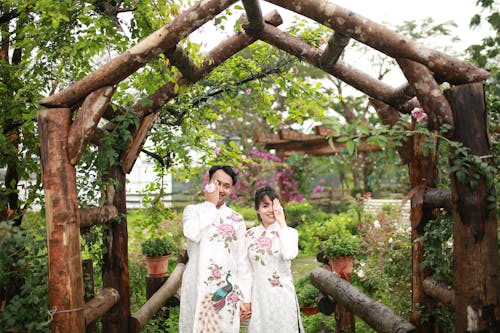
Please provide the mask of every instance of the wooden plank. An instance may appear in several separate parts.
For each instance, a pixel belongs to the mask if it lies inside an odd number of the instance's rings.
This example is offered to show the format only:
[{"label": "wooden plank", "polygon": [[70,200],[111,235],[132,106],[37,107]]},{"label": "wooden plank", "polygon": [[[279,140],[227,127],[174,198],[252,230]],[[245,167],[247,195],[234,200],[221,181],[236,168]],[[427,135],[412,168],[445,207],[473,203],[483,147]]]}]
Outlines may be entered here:
[{"label": "wooden plank", "polygon": [[437,208],[445,208],[450,209],[452,206],[452,196],[450,188],[433,188],[427,189],[424,193],[423,200],[423,204],[428,207]]},{"label": "wooden plank", "polygon": [[104,112],[110,101],[115,90],[115,88],[111,86],[107,86],[96,90],[88,95],[85,99],[71,126],[68,141],[68,153],[71,165],[76,165],[86,146],[89,142]]},{"label": "wooden plank", "polygon": [[[84,285],[84,300],[87,305],[88,300],[89,301],[94,298],[95,294],[94,287],[94,270],[93,263],[92,259],[83,259],[82,262],[83,271]],[[91,323],[86,322],[86,333],[97,333],[97,326],[95,322]],[[85,309],[84,312],[85,315]]]},{"label": "wooden plank", "polygon": [[[477,187],[471,187],[468,181],[473,179],[475,170],[464,170],[467,174],[467,183],[460,182],[454,172],[451,176],[453,212],[454,220],[454,240],[453,251],[455,260],[454,273],[456,332],[493,332],[499,329],[500,317],[500,262],[498,248],[498,231],[495,202],[487,199],[490,195],[495,196],[494,184],[489,189],[485,177],[480,175],[477,180]],[[489,163],[493,161],[488,137],[487,118],[484,90],[482,83],[477,83],[453,87],[444,92],[451,106],[455,120],[455,134],[454,139],[470,149],[469,154],[480,157],[483,162]],[[454,161],[449,161],[452,166]]]},{"label": "wooden plank", "polygon": [[40,104],[46,106],[73,106],[94,90],[106,86],[112,86],[123,80],[143,66],[164,51],[172,48],[191,33],[237,1],[235,0],[207,0],[198,2],[174,18],[169,24],[162,27],[141,41],[133,47],[110,61],[74,84],[56,94],[47,97],[41,100]]},{"label": "wooden plank", "polygon": [[269,2],[310,18],[315,21],[369,46],[394,58],[407,58],[424,64],[440,77],[440,81],[445,81],[455,84],[482,81],[490,76],[489,72],[439,51],[433,50],[360,15],[326,0],[319,1],[313,0],[269,0]]},{"label": "wooden plank", "polygon": [[71,120],[71,110],[67,108],[60,108],[56,109],[47,109],[39,111],[37,116],[40,140],[40,145],[43,187],[45,196],[45,209],[47,229],[48,257],[48,289],[49,309],[54,310],[53,318],[50,324],[51,332],[56,333],[74,332],[79,333],[85,332],[85,324],[83,315],[84,295],[83,277],[80,242],[80,234],[75,169],[69,161],[67,151],[67,143]]}]

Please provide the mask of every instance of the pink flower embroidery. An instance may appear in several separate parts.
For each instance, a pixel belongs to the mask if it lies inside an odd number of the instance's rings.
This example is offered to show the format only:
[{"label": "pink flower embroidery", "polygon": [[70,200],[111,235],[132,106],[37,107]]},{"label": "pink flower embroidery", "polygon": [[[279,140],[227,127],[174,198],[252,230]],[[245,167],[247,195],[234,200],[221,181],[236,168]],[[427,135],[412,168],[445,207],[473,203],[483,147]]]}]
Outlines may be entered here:
[{"label": "pink flower embroidery", "polygon": [[230,294],[227,298],[228,302],[232,304],[236,304],[239,300],[239,298],[237,294],[233,292],[233,293]]},{"label": "pink flower embroidery", "polygon": [[242,219],[238,214],[234,213],[232,213],[230,217],[231,220],[235,222],[241,222],[242,220]]},{"label": "pink flower embroidery", "polygon": [[212,275],[216,280],[217,278],[217,280],[221,278],[221,273],[219,269],[212,269]]},{"label": "pink flower embroidery", "polygon": [[261,249],[270,249],[272,246],[272,239],[271,239],[267,237],[263,236],[256,239],[256,245]]},{"label": "pink flower embroidery", "polygon": [[219,234],[221,234],[225,236],[232,236],[235,234],[235,230],[233,226],[229,224],[221,224],[217,226],[217,230]]},{"label": "pink flower embroidery", "polygon": [[273,287],[280,286],[280,282],[279,279],[272,279],[271,282],[271,284]]}]

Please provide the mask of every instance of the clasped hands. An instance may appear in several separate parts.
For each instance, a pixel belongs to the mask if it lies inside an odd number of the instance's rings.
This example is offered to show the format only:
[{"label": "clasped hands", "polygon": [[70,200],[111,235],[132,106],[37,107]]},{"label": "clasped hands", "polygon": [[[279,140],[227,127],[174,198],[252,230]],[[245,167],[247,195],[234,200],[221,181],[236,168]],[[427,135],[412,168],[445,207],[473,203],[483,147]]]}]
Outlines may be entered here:
[{"label": "clasped hands", "polygon": [[243,301],[240,305],[240,320],[242,321],[246,321],[250,319],[251,315],[251,303],[243,303]]}]

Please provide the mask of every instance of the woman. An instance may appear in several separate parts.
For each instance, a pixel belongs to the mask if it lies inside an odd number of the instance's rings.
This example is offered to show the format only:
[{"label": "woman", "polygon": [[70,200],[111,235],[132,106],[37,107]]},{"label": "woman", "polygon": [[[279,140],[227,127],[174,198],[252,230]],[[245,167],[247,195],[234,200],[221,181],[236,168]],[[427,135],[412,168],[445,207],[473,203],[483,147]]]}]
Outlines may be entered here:
[{"label": "woman", "polygon": [[251,314],[248,331],[261,333],[270,332],[284,332],[291,333],[303,331],[296,294],[294,287],[291,269],[291,260],[298,255],[298,235],[296,230],[287,226],[283,209],[276,191],[269,186],[265,186],[257,189],[255,193],[254,203],[260,225],[247,230],[246,239],[247,255],[253,279],[251,298]]}]

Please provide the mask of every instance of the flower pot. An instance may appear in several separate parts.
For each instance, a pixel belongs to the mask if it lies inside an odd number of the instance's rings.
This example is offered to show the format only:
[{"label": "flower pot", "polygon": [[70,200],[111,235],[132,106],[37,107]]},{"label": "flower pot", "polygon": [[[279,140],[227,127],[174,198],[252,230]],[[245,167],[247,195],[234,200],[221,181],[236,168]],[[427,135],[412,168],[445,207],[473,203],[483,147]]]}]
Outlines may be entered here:
[{"label": "flower pot", "polygon": [[313,315],[318,313],[318,307],[316,306],[309,306],[305,307],[300,307],[300,311],[305,315]]},{"label": "flower pot", "polygon": [[345,256],[347,257],[329,258],[329,262],[332,269],[332,270],[342,277],[343,276],[347,276],[352,274],[353,268],[353,261],[354,257],[352,256]]},{"label": "flower pot", "polygon": [[168,266],[168,262],[169,256],[167,255],[168,256],[152,257],[146,257],[146,261],[148,272],[148,276],[153,277],[157,277],[166,276],[167,274]]}]

